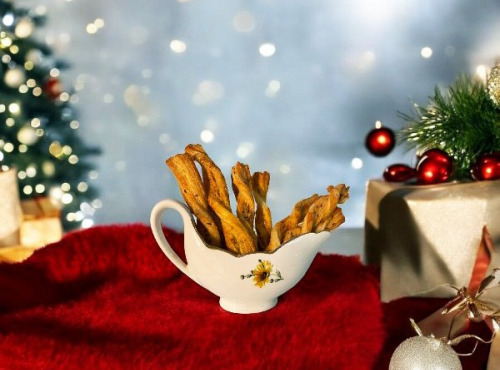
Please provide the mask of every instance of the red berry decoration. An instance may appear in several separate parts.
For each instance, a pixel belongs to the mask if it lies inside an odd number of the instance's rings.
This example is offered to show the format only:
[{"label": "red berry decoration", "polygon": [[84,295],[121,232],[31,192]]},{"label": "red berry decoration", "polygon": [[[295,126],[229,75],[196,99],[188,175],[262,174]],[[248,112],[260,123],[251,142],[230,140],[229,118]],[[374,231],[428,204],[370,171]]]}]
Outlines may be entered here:
[{"label": "red berry decoration", "polygon": [[485,154],[480,156],[472,167],[471,170],[472,176],[474,179],[483,181],[486,180],[493,180],[500,179],[500,153],[494,153],[490,154]]},{"label": "red berry decoration", "polygon": [[393,164],[386,168],[383,174],[384,179],[389,182],[403,182],[411,179],[411,178],[415,177],[416,173],[415,169],[405,164],[401,164]]},{"label": "red berry decoration", "polygon": [[59,79],[52,77],[47,80],[47,81],[44,85],[43,91],[49,98],[53,99],[57,99],[63,91],[63,86]]},{"label": "red berry decoration", "polygon": [[426,185],[429,184],[435,184],[445,182],[450,178],[453,168],[453,160],[447,153],[439,149],[431,149],[423,154],[418,163],[416,169],[418,183]]},{"label": "red berry decoration", "polygon": [[371,154],[375,156],[380,157],[388,155],[393,149],[396,141],[394,133],[391,129],[384,127],[380,127],[374,129],[370,131],[366,137],[365,144],[366,147]]}]

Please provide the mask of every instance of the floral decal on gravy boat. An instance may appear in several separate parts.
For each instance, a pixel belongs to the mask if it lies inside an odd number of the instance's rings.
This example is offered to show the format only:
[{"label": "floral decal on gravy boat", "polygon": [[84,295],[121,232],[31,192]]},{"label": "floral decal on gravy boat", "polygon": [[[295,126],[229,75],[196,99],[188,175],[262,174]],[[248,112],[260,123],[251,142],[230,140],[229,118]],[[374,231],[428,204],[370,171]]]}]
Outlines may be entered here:
[{"label": "floral decal on gravy boat", "polygon": [[276,269],[273,272],[273,266],[270,261],[258,259],[258,263],[259,262],[256,268],[250,271],[250,274],[244,275],[240,275],[241,279],[249,278],[253,278],[255,284],[254,285],[260,288],[264,287],[268,283],[272,283],[280,281],[285,279],[281,275],[280,271]]}]

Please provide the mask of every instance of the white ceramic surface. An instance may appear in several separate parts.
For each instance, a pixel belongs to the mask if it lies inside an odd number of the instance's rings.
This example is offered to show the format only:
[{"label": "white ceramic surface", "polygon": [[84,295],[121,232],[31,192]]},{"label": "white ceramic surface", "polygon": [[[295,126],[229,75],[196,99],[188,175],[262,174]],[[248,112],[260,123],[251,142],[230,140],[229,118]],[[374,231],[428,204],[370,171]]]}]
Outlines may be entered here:
[{"label": "white ceramic surface", "polygon": [[[161,201],[154,206],[151,215],[151,226],[155,239],[163,252],[177,268],[197,283],[218,296],[221,307],[227,311],[238,313],[255,313],[265,311],[275,306],[279,296],[287,291],[297,284],[307,271],[322,244],[332,233],[325,231],[317,234],[311,233],[303,235],[290,241],[271,253],[265,252],[257,252],[240,256],[236,256],[227,251],[207,246],[198,235],[194,225],[194,219],[187,206],[174,200],[168,199]],[[162,229],[162,216],[167,209],[172,209],[180,213],[184,226],[184,245],[187,263],[186,265],[173,250],[164,236]]]}]

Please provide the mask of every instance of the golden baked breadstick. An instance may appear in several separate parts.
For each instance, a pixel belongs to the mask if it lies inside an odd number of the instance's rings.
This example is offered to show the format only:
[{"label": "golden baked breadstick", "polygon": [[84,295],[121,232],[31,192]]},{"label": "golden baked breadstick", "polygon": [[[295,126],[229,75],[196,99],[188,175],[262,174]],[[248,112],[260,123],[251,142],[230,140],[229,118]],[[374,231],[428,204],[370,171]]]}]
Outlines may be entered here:
[{"label": "golden baked breadstick", "polygon": [[344,184],[340,184],[334,187],[340,192],[339,202],[337,203],[342,204],[349,198],[349,192],[350,188]]},{"label": "golden baked breadstick", "polygon": [[302,224],[302,233],[313,232],[320,232],[326,229],[330,222],[336,211],[339,210],[338,205],[341,201],[345,201],[348,197],[348,189],[343,184],[335,186],[335,187],[331,185],[327,188],[328,194],[321,197],[311,206],[306,215]]},{"label": "golden baked breadstick", "polygon": [[255,209],[255,203],[251,186],[251,177],[248,165],[237,162],[231,171],[232,187],[237,201],[236,214],[239,219],[246,228],[248,233],[250,234],[256,245],[257,245],[257,237],[254,229]]},{"label": "golden baked breadstick", "polygon": [[[314,232],[318,233],[327,229],[328,225],[336,223],[339,219],[339,211],[343,218],[342,212],[338,205],[343,198],[348,197],[348,193],[346,187],[342,184],[334,187],[330,185],[327,189],[329,193],[327,197],[326,207],[322,209],[318,216],[315,223],[313,227]],[[333,218],[336,221],[332,221]]]},{"label": "golden baked breadstick", "polygon": [[282,241],[284,232],[284,224],[286,221],[286,219],[283,219],[275,224],[271,229],[270,240],[265,250],[269,252],[273,251],[282,245]]},{"label": "golden baked breadstick", "polygon": [[300,201],[295,204],[287,224],[287,228],[290,229],[297,227],[302,221],[312,204],[317,201],[321,197],[317,194],[313,194],[313,195]]},{"label": "golden baked breadstick", "polygon": [[284,234],[282,239],[282,243],[285,243],[296,237],[297,237],[303,234],[300,226],[298,226],[292,229],[287,229]]},{"label": "golden baked breadstick", "polygon": [[318,196],[317,194],[296,203],[291,214],[275,224],[271,232],[270,241],[265,251],[272,251],[295,237],[312,232],[331,231],[341,225],[345,220],[342,210],[337,206],[349,198],[349,188],[342,184],[335,186],[330,185],[327,189],[328,195]]},{"label": "golden baked breadstick", "polygon": [[327,195],[322,196],[317,200],[311,206],[308,211],[304,218],[302,225],[302,233],[315,232],[319,232],[318,228],[320,224],[325,223],[333,213],[338,205],[338,201],[340,197],[340,192],[337,188],[330,185],[327,189],[328,193]]},{"label": "golden baked breadstick", "polygon": [[208,198],[215,196],[227,207],[230,208],[229,195],[225,178],[220,169],[208,155],[200,144],[189,144],[185,149],[185,153],[191,157],[194,160],[199,163],[202,169],[203,179],[203,185]]},{"label": "golden baked breadstick", "polygon": [[309,208],[302,222],[301,229],[301,234],[305,234],[314,231],[320,219],[325,212],[327,212],[328,208],[329,197],[326,195],[319,197]]},{"label": "golden baked breadstick", "polygon": [[272,226],[272,221],[271,212],[266,202],[268,189],[269,188],[270,174],[267,172],[255,172],[252,176],[252,187],[253,193],[257,206],[255,218],[255,227],[258,239],[258,246],[260,250],[264,250],[269,244]]},{"label": "golden baked breadstick", "polygon": [[309,208],[319,197],[317,194],[313,194],[313,195],[296,203],[293,208],[291,214],[275,224],[271,231],[270,241],[265,250],[268,251],[273,251],[287,241],[296,236],[300,235],[300,229],[299,222],[300,224]]},{"label": "golden baked breadstick", "polygon": [[338,208],[337,208],[325,228],[326,231],[331,231],[338,227],[343,223],[345,222],[345,217],[342,211],[342,209]]},{"label": "golden baked breadstick", "polygon": [[217,247],[221,247],[221,237],[212,213],[209,207],[206,196],[199,173],[192,159],[188,156],[184,154],[178,154],[168,159],[166,163],[173,173],[176,178],[181,194],[197,220],[197,229],[203,239],[209,244]]},{"label": "golden baked breadstick", "polygon": [[209,203],[211,207],[217,215],[222,221],[222,228],[227,248],[237,254],[244,254],[256,251],[257,249],[253,239],[243,224],[216,196],[209,197]]},{"label": "golden baked breadstick", "polygon": [[[296,203],[291,213],[273,226],[270,210],[266,202],[270,177],[268,172],[257,172],[251,175],[248,165],[237,162],[231,172],[232,186],[237,203],[236,216],[232,213],[226,181],[221,171],[199,143],[186,146],[184,154],[179,154],[168,159],[167,164],[176,177],[182,196],[196,218],[198,233],[210,245],[228,249],[237,254],[244,254],[260,250],[273,251],[290,240],[303,234],[315,232],[331,231],[341,225],[346,219],[338,205],[344,203],[349,197],[349,188],[342,184],[335,186],[330,185],[327,189],[328,194],[321,196],[315,194]],[[201,167],[201,177],[195,162]]]}]

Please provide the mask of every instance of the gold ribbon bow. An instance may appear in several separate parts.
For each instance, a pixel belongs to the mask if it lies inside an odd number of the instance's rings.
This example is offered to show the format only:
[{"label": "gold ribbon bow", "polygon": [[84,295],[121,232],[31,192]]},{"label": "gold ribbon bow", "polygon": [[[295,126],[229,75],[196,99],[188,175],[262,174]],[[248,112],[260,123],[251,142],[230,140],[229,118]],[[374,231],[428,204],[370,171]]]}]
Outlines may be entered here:
[{"label": "gold ribbon bow", "polygon": [[[500,328],[500,286],[500,268],[495,268],[490,275],[485,276],[490,264],[493,251],[493,244],[490,235],[485,225],[468,287],[457,288],[451,285],[446,285],[457,291],[457,295],[441,309],[419,322],[418,326],[422,333],[427,333],[439,337],[444,337],[453,342],[459,342],[461,338],[471,337],[486,343],[491,343],[487,370],[500,370],[500,335],[498,335]],[[469,335],[457,337],[466,327],[469,320],[477,322],[483,320],[492,332],[491,340],[485,341],[477,337]]]}]

